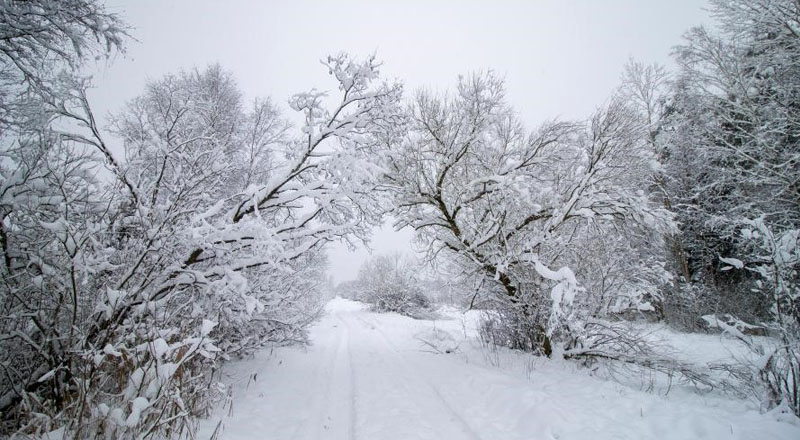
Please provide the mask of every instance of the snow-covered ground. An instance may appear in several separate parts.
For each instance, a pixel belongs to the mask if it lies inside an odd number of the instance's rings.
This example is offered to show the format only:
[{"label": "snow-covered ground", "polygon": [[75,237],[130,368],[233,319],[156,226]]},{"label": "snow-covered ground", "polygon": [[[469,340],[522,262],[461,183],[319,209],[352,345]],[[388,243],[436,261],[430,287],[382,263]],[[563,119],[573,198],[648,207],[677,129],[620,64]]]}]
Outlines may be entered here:
[{"label": "snow-covered ground", "polygon": [[226,377],[232,384],[233,398],[219,409],[218,414],[202,423],[199,439],[208,439],[221,421],[219,439],[367,439],[374,440],[451,439],[513,440],[518,439],[800,439],[800,426],[796,423],[776,420],[776,415],[760,413],[753,403],[714,395],[700,395],[677,389],[665,395],[641,391],[590,375],[573,363],[537,358],[523,354],[484,348],[474,339],[474,315],[434,321],[416,320],[394,314],[373,314],[356,302],[336,298],[327,305],[325,317],[311,329],[311,346],[282,348],[227,365]]}]

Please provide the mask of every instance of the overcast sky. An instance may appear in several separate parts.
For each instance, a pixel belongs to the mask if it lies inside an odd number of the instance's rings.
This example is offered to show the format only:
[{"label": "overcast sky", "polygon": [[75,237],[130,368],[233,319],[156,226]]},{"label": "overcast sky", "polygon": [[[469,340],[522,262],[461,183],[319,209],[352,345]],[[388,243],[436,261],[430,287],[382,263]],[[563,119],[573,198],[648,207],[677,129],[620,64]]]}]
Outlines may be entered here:
[{"label": "overcast sky", "polygon": [[[235,75],[246,97],[269,96],[284,104],[292,94],[315,87],[322,90],[336,88],[319,62],[326,55],[343,51],[358,55],[376,54],[384,63],[384,77],[401,79],[409,92],[421,86],[444,90],[454,84],[459,74],[490,68],[505,77],[508,98],[529,128],[551,118],[575,119],[585,117],[610,95],[628,58],[671,65],[669,53],[689,27],[708,22],[704,0],[582,0],[476,1],[314,1],[108,0],[109,9],[122,14],[133,28],[132,35],[139,41],[129,43],[127,54],[98,66],[92,98],[100,115],[116,109],[142,91],[146,81],[178,70],[218,62]],[[331,252],[331,273],[337,281],[353,278],[359,265],[369,256],[364,250],[352,254],[339,246]],[[376,232],[373,247],[378,252],[409,249],[410,233],[384,228]]]}]

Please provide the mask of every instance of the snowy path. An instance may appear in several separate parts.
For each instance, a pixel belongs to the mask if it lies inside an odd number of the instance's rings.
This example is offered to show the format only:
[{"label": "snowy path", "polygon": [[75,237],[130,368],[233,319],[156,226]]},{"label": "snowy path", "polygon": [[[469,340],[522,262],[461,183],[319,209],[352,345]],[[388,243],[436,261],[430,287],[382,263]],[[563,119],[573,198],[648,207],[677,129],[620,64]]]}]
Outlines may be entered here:
[{"label": "snowy path", "polygon": [[[710,399],[688,394],[665,398],[589,377],[568,363],[543,361],[526,375],[486,365],[485,357],[463,345],[461,354],[432,354],[416,336],[430,334],[432,321],[417,321],[396,315],[378,315],[365,311],[361,304],[338,299],[328,304],[326,316],[311,330],[312,346],[305,348],[284,348],[273,354],[264,353],[251,360],[234,363],[229,368],[235,394],[232,409],[224,408],[222,439],[238,440],[245,439],[400,439],[497,440],[536,439],[638,439],[655,438],[764,439],[800,438],[800,427],[775,420],[746,407],[744,403]],[[436,322],[437,328],[464,339],[462,323],[455,320]],[[200,439],[208,438],[219,417],[202,423]]]}]

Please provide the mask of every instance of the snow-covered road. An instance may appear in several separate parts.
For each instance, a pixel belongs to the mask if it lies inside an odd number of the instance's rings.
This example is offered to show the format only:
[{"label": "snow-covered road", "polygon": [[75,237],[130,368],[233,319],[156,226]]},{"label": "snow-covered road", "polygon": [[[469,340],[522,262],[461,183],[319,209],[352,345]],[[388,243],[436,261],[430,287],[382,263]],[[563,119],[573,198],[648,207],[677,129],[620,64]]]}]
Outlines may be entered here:
[{"label": "snow-covered road", "polygon": [[[754,411],[746,403],[677,392],[665,397],[624,387],[614,382],[593,378],[569,363],[541,360],[516,372],[513,368],[498,368],[499,356],[491,362],[468,337],[468,325],[461,321],[418,321],[392,314],[377,315],[366,311],[361,303],[337,299],[328,304],[325,317],[311,329],[311,346],[304,348],[284,348],[229,365],[228,374],[235,390],[232,405],[223,407],[223,414],[203,422],[200,439],[208,438],[221,417],[223,428],[220,439],[372,439],[451,439],[513,440],[518,439],[723,439],[779,439],[800,438],[800,427]],[[458,344],[457,353],[443,353]],[[508,357],[504,363],[510,367],[514,360]]]}]

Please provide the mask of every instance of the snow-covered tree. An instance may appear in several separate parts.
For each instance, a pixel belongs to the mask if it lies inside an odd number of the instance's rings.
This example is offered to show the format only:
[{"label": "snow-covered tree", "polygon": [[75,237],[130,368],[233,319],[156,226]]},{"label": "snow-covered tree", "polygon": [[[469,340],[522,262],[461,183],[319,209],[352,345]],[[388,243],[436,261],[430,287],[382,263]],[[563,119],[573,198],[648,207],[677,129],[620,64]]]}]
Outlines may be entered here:
[{"label": "snow-covered tree", "polygon": [[[411,107],[411,129],[398,148],[388,156],[386,181],[394,191],[398,225],[412,227],[429,247],[430,255],[447,252],[473,274],[491,282],[501,294],[496,298],[515,309],[529,329],[532,349],[548,352],[549,338],[561,331],[578,297],[595,299],[573,270],[574,255],[583,249],[579,243],[606,234],[646,237],[653,231],[665,231],[669,225],[669,214],[650,200],[646,189],[650,184],[652,153],[644,147],[641,125],[621,100],[613,100],[585,124],[552,122],[529,134],[504,102],[503,82],[490,74],[460,78],[456,95],[436,96],[421,91]],[[639,267],[649,263],[638,257],[629,263]]]}]

